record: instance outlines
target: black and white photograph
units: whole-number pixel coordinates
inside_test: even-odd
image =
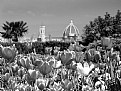
[[[0,91],[121,91],[121,0],[0,0]]]

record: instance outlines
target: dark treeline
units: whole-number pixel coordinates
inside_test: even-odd
[[[26,54],[34,52],[34,48],[37,54],[45,54],[45,48],[49,47],[52,48],[52,52],[54,49],[54,47],[59,47],[60,49],[60,51],[66,50],[70,45],[70,43],[68,42],[61,42],[53,41],[50,41],[46,42],[31,42],[33,43],[29,42],[26,42],[22,43],[18,42],[12,43],[6,43],[8,42],[5,43],[1,42],[1,43],[4,47],[8,46],[12,46],[14,43],[18,51],[18,53],[22,53]],[[53,55],[53,52],[52,53]]]

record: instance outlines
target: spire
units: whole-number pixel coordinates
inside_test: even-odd
[[[73,21],[72,19],[70,24],[73,25]]]

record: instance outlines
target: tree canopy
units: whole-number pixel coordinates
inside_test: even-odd
[[[25,26],[28,24],[26,22],[20,21],[14,22],[10,22],[6,21],[6,23],[4,23],[2,27],[4,31],[5,32],[0,32],[1,33],[3,38],[10,39],[12,39],[14,41],[18,41],[18,37],[23,37],[24,36],[24,32],[25,34],[28,30],[28,26]]]
[[[105,13],[104,17],[99,16],[92,21],[88,22],[90,23],[86,25],[83,30],[84,31],[83,38],[82,38],[84,42],[88,42],[86,43],[88,44],[94,41],[95,40],[100,40],[102,36],[103,37],[108,37],[110,36],[114,38],[120,38],[121,36],[120,37],[121,33],[121,11],[119,10],[117,10],[117,12],[115,16],[111,16],[107,11],[106,14]]]

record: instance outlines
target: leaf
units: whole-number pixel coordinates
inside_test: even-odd
[[[8,29],[10,26],[5,24],[4,25],[3,23],[4,27]]]
[[[5,32],[0,32],[1,34],[5,34]]]
[[[7,25],[11,25],[10,24],[7,20],[6,23]]]
[[[28,23],[24,22],[26,23],[23,23],[21,27],[23,27]]]

